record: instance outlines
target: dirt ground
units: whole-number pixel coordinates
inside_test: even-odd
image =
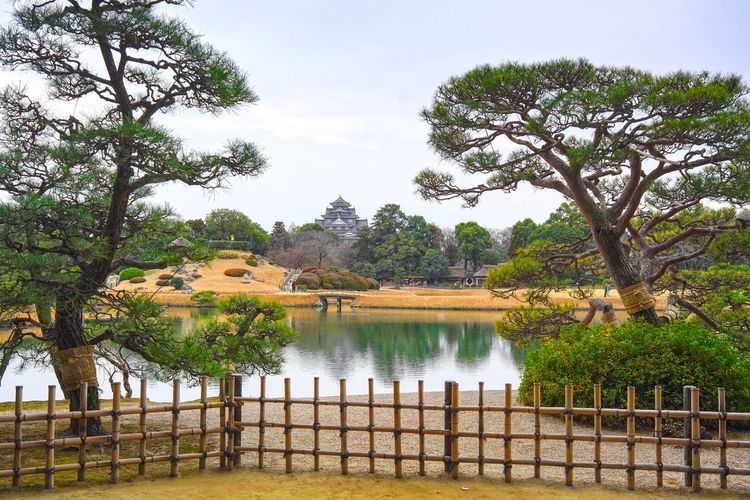
[[[187,474],[177,479],[137,480],[116,485],[86,485],[57,488],[52,492],[43,494],[45,497],[66,499],[79,498],[135,499],[146,498],[172,499],[193,498],[241,499],[254,498],[311,498],[341,499],[358,498],[381,499],[405,498],[414,499],[441,498],[493,499],[499,498],[516,499],[555,499],[559,498],[580,499],[648,498],[675,499],[683,497],[687,491],[640,490],[633,492],[620,489],[592,486],[567,487],[555,482],[540,480],[520,480],[508,484],[495,479],[481,478],[453,480],[446,478],[417,478],[395,479],[390,477],[355,475],[344,476],[321,473],[302,473],[288,474],[242,469],[231,472],[210,471]],[[24,498],[39,497],[41,490],[13,493],[8,498]],[[732,498],[731,494],[712,492],[709,496],[713,498]]]
[[[258,267],[248,267],[242,259],[217,259],[206,265],[189,265],[188,269],[196,268],[201,277],[188,284],[196,291],[213,290],[221,296],[244,292],[293,307],[310,307],[318,301],[317,292],[303,292],[293,293],[280,291],[279,287],[284,278],[285,269],[262,261]],[[522,305],[520,301],[495,297],[484,288],[442,289],[415,287],[405,287],[400,289],[389,288],[364,292],[346,292],[357,297],[351,303],[352,307],[373,308],[486,310],[501,310]],[[165,305],[180,306],[194,305],[189,295],[166,287],[159,288],[154,285],[158,276],[167,270],[152,270],[146,272],[146,283],[139,284],[123,283],[118,288],[138,291],[154,295],[155,300]],[[226,277],[223,273],[229,268],[247,268],[256,278],[246,283],[242,279]],[[588,302],[574,300],[565,291],[551,293],[554,303],[577,303],[579,308],[588,309]],[[622,302],[614,289],[607,299],[611,301],[616,309],[623,309]],[[666,298],[657,296],[657,306],[663,306]],[[603,289],[596,289],[595,297],[603,297]]]

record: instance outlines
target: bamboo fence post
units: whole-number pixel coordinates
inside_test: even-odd
[[[14,439],[13,477],[12,482],[12,487],[18,487],[20,484],[21,452],[22,434],[23,397],[23,386],[15,386],[15,410]]]
[[[112,407],[111,453],[110,474],[110,482],[116,485],[119,481],[120,451],[120,424],[121,420],[120,416],[121,406],[120,382],[114,382],[112,385],[112,392],[113,396]]]
[[[393,409],[394,439],[394,457],[395,478],[402,478],[402,450],[401,427],[401,412],[400,389],[400,381],[393,381]]]
[[[720,460],[719,467],[725,471],[720,476],[720,489],[727,489],[727,477],[728,473],[727,460],[727,427],[726,414],[727,412],[725,388],[721,387],[718,390],[718,409],[720,414],[719,425],[719,439],[722,443],[720,450]]]
[[[241,464],[241,454],[238,449],[242,446],[242,433],[243,429],[241,427],[237,427],[236,422],[242,422],[242,402],[237,399],[242,397],[242,375],[240,374],[233,375],[234,381],[234,394],[235,398],[234,403],[234,418],[235,426],[233,434],[234,447],[233,462],[233,467],[239,467]]]
[[[564,412],[565,424],[565,483],[568,487],[573,485],[573,417],[572,413],[573,409],[573,390],[572,385],[568,384],[565,388],[565,408]]]
[[[199,451],[201,455],[199,459],[199,470],[201,471],[205,470],[207,450],[206,446],[207,438],[207,376],[200,376],[200,401],[202,406],[200,410],[199,423],[201,431],[199,439]]]
[[[79,420],[79,435],[81,439],[81,442],[79,446],[79,457],[78,455],[79,468],[77,472],[77,481],[85,481],[85,477],[87,456],[87,447],[86,443],[87,433],[87,421],[86,414],[88,403],[88,382],[81,382],[79,388],[79,404],[81,411],[81,417]]]
[[[533,389],[534,407],[534,473],[534,478],[540,478],[541,474],[541,441],[540,437],[541,433],[541,420],[539,410],[541,403],[541,387],[539,383],[534,383]]]
[[[663,449],[662,445],[663,429],[663,419],[661,415],[663,407],[662,394],[662,386],[656,386],[654,391],[655,403],[655,408],[657,412],[657,416],[655,419],[655,428],[654,433],[657,440],[655,452],[657,467],[656,476],[657,486],[659,487],[663,486]]]
[[[235,379],[231,375],[226,378],[227,388],[226,390],[227,402],[226,449],[226,470],[233,470],[234,460],[234,441],[233,437],[235,428],[235,418],[234,407],[235,403],[234,396],[235,393],[234,388]]]
[[[265,409],[266,387],[266,375],[260,377],[259,415],[258,438],[258,468],[263,470],[264,466],[265,431]],[[317,376],[316,378],[316,395],[317,393]],[[317,454],[316,456],[316,466],[317,464]],[[317,430],[316,432],[316,439],[317,437]]]
[[[424,384],[423,380],[418,380],[418,421],[419,429],[418,427],[419,435],[419,476],[425,476],[425,436],[424,432],[425,428],[424,413]]]
[[[596,410],[594,417],[594,432],[595,436],[594,451],[594,461],[596,465],[595,472],[595,483],[601,483],[602,464],[601,457],[602,418],[601,415],[602,402],[601,395],[601,384],[594,384],[594,406]]]
[[[455,382],[451,381],[444,381],[444,428],[445,432],[444,441],[444,449],[443,453],[444,459],[444,472],[451,472],[452,468],[452,464],[448,458],[451,456],[451,438],[450,434],[451,426],[451,415],[452,393],[452,387]]]
[[[54,486],[55,458],[55,449],[54,445],[55,435],[55,409],[56,385],[48,385],[48,392],[47,417],[46,450],[45,485],[46,490],[52,490]]]
[[[313,445],[314,471],[319,471],[319,467],[320,457],[319,453],[320,449],[320,442],[319,429],[320,425],[319,408],[319,377],[314,377],[313,404],[313,434],[314,440]]]
[[[699,408],[700,404],[700,393],[698,388],[694,387],[691,390],[691,435],[690,435],[692,451],[692,473],[693,477],[692,484],[692,488],[693,492],[699,492],[701,489],[701,462],[700,449],[701,445]]]
[[[484,412],[483,408],[484,402],[484,382],[480,381],[478,384],[478,432],[479,436],[478,441],[478,475],[484,475]]]
[[[139,432],[141,433],[141,437],[139,441],[139,454],[140,462],[138,472],[141,476],[145,475],[146,459],[146,429],[147,415],[146,411],[147,401],[147,383],[146,379],[140,379],[140,399]]]
[[[290,378],[284,378],[284,406],[285,424],[284,428],[285,444],[284,459],[285,457],[285,467],[286,473],[292,473],[292,418],[291,397]]]
[[[691,445],[690,443],[685,446],[684,453],[684,465],[691,469],[684,473],[684,485],[688,487],[692,486],[692,460]],[[689,412],[691,411],[691,397],[692,393],[691,391],[694,386],[683,386],[683,409]],[[683,419],[683,437],[690,440],[691,432],[691,420],[689,417]]]
[[[178,477],[179,460],[179,443],[180,437],[178,428],[178,424],[180,403],[180,387],[179,380],[175,379],[173,382],[173,394],[172,411],[171,434],[172,443],[170,461],[170,477]]]
[[[369,451],[368,453],[369,457],[369,473],[375,473],[374,443],[375,443],[374,429],[374,382],[373,378],[368,378],[368,415]]]
[[[459,388],[458,383],[453,382],[451,386],[451,397],[450,420],[450,454],[451,478],[455,480],[459,478],[459,468],[458,455],[459,451],[458,440],[458,417],[459,395]]]
[[[346,387],[346,378],[341,378],[339,382],[340,388],[340,397],[339,401],[340,413],[340,451],[341,455],[340,460],[341,474],[344,475],[348,474],[348,444],[347,440],[348,436],[347,419]]]
[[[512,384],[505,384],[504,425],[504,478],[506,483],[511,482],[512,478]]]
[[[635,403],[635,386],[628,386],[627,391],[627,422],[626,426],[627,438],[627,488],[632,491],[635,487]]]
[[[227,469],[226,457],[228,453],[226,436],[227,430],[227,421],[226,410],[228,403],[226,399],[226,381],[223,377],[219,383],[219,400],[223,403],[219,410],[219,418],[221,431],[219,435],[220,459],[220,468],[224,470]]]

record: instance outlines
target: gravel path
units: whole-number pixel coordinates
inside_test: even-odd
[[[625,443],[602,443],[602,462],[627,463],[627,450]],[[564,441],[542,441],[542,459],[564,460]],[[369,448],[369,433],[349,431],[348,436],[348,451],[367,452]],[[530,414],[512,414],[513,433],[534,433],[534,416]],[[512,443],[513,459],[533,459],[534,440],[517,440]],[[292,435],[294,449],[311,449],[313,445],[313,430],[294,429]],[[574,442],[574,461],[594,461],[594,442]],[[728,449],[729,466],[746,468],[750,462],[750,449]],[[565,433],[564,421],[556,416],[541,416],[541,433]],[[340,439],[338,431],[320,431],[320,450],[339,451]],[[348,426],[368,426],[368,409],[348,407]],[[313,423],[312,406],[292,404],[293,423]],[[393,433],[376,433],[375,451],[382,453],[394,453]],[[339,406],[320,406],[320,420],[323,425],[339,425]],[[655,463],[655,445],[636,444],[636,463]],[[664,445],[662,461],[666,464],[682,464],[684,448]],[[284,448],[284,430],[266,428],[265,446],[269,448]],[[459,414],[459,431],[476,432],[478,415],[475,411]],[[504,415],[494,412],[485,414],[485,432],[502,432]],[[266,403],[266,422],[284,423],[283,404]],[[626,485],[626,472],[622,470],[603,470],[602,475],[604,484]],[[478,439],[460,438],[459,456],[476,457],[478,453]],[[427,455],[441,455],[443,451],[443,436],[425,436],[425,446]],[[636,471],[636,484],[643,489],[656,487],[656,472]],[[750,492],[750,476],[728,476],[729,486],[733,491]],[[443,429],[443,411],[425,411],[425,426],[429,429]],[[313,470],[313,457],[306,455],[293,455],[294,472],[306,472]],[[402,454],[418,454],[418,435],[402,434]],[[502,458],[502,440],[486,439],[484,453],[485,457]],[[266,453],[264,468],[283,471],[285,462],[281,453]],[[703,467],[719,467],[719,449],[700,450]],[[375,426],[393,426],[393,409],[375,409]],[[339,457],[320,457],[320,470],[339,474],[341,465]],[[369,458],[349,458],[349,473],[365,473],[369,471]],[[402,427],[418,428],[418,411],[402,409]],[[257,402],[243,405],[243,422],[257,422],[259,418]],[[561,467],[542,467],[542,478],[563,481],[565,470]],[[594,483],[594,471],[590,469],[574,469],[574,482]],[[248,428],[243,433],[242,446],[258,446],[258,428]],[[389,475],[394,473],[394,460],[377,459],[375,473]],[[485,391],[485,405],[502,406],[504,391]],[[664,472],[664,486],[680,487],[683,483],[683,473]],[[533,467],[517,465],[512,470],[514,479],[533,477]],[[477,405],[478,391],[460,392],[460,405]],[[425,405],[443,405],[443,392],[425,393]],[[718,475],[702,475],[703,488],[719,489]],[[485,476],[503,477],[502,465],[484,464]],[[418,461],[404,460],[403,475],[418,475]],[[461,477],[476,476],[478,468],[477,464],[460,464]],[[443,464],[439,462],[426,462],[427,475],[443,474]],[[257,467],[257,453],[246,453],[242,459],[243,467]],[[574,423],[574,434],[594,434],[592,425]],[[182,425],[191,425],[188,419],[195,419],[192,425],[197,425],[197,412],[183,412],[180,418],[186,420]],[[401,396],[402,404],[417,404],[417,393],[408,393]],[[750,432],[730,433],[730,439],[750,440]],[[603,435],[624,435],[623,429],[605,429]],[[375,401],[391,403],[391,395],[377,395]],[[367,396],[349,396],[348,401],[367,401]],[[651,435],[647,430],[638,430],[639,435]],[[337,401],[336,397],[327,397],[322,401]],[[219,419],[212,411],[211,419]]]

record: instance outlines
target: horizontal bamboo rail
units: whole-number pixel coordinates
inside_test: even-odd
[[[319,457],[338,457],[341,461],[341,474],[348,474],[350,459],[368,459],[370,472],[375,472],[375,460],[392,461],[394,477],[402,477],[404,462],[416,461],[423,475],[425,462],[442,462],[451,478],[459,477],[460,464],[477,464],[478,475],[485,474],[485,465],[500,465],[506,482],[512,481],[512,468],[516,466],[533,466],[535,477],[541,477],[541,467],[564,468],[565,484],[573,485],[575,470],[593,470],[595,482],[602,482],[602,470],[625,471],[628,489],[636,489],[638,471],[656,472],[656,486],[663,486],[663,472],[684,473],[691,479],[689,486],[698,492],[701,488],[701,476],[719,475],[721,489],[727,488],[728,476],[750,476],[750,468],[728,465],[727,449],[750,449],[750,440],[727,439],[726,423],[750,421],[750,413],[727,412],[723,388],[719,390],[719,411],[700,410],[697,404],[699,393],[697,388],[690,389],[694,401],[687,411],[664,409],[661,405],[661,388],[656,388],[654,409],[635,409],[635,388],[628,388],[628,408],[601,408],[601,387],[594,387],[594,408],[574,407],[572,387],[567,387],[564,407],[541,407],[541,387],[534,386],[534,406],[513,406],[512,387],[506,383],[503,405],[487,404],[484,394],[484,384],[480,382],[477,405],[459,404],[457,383],[446,383],[446,405],[424,405],[423,385],[420,380],[417,404],[401,402],[401,388],[399,382],[394,383],[391,402],[375,401],[370,378],[367,401],[353,401],[346,398],[346,380],[340,380],[340,397],[335,400],[321,400],[318,395],[318,380],[314,380],[315,396],[311,399],[291,396],[291,379],[284,380],[284,397],[266,397],[265,378],[261,377],[260,397],[235,396],[234,402],[244,408],[258,404],[260,420],[238,418],[233,421],[234,428],[258,428],[257,446],[235,445],[233,452],[239,454],[257,454],[260,461],[268,454],[283,454],[287,472],[293,472],[293,456],[314,456],[314,470],[319,470]],[[662,435],[664,419],[690,422],[687,437],[666,437]],[[663,446],[685,447],[690,458],[683,463],[662,463]],[[601,434],[602,417],[620,417],[627,426],[624,434]],[[540,419],[545,414],[565,417],[565,432],[543,432]],[[621,444],[626,453],[625,461],[602,461],[602,444]],[[512,414],[531,414],[534,418],[534,432],[513,432]],[[564,460],[542,459],[543,443],[564,442]],[[442,436],[446,439],[443,454],[425,454],[424,436]],[[700,439],[700,423],[705,420],[718,420],[720,439]],[[341,442],[338,450],[319,448],[319,432],[338,432]],[[574,432],[573,419],[577,416],[593,417],[593,434]],[[592,461],[574,459],[576,443],[594,443]],[[720,466],[701,466],[701,450],[719,449]],[[635,419],[654,419],[654,433],[651,437],[635,433]],[[348,424],[348,411],[355,408],[367,409],[367,425]],[[447,415],[443,427],[425,428],[425,415],[428,411]],[[285,447],[266,446],[269,429],[283,429]],[[315,438],[313,449],[291,439],[294,431],[312,431]],[[313,422],[303,422],[294,419],[293,407],[313,406]],[[637,461],[636,447],[650,447],[658,460],[650,464]],[[273,404],[284,406],[284,422],[267,421],[264,417]],[[477,440],[478,456],[459,455],[461,440]],[[319,410],[323,407],[339,407],[339,420],[322,421]],[[525,440],[533,443],[533,456],[522,456],[511,443]],[[392,435],[392,448],[386,451],[375,449],[376,435]],[[367,434],[367,448],[356,449],[351,438],[356,433]],[[409,411],[416,412],[419,424],[415,427],[402,424],[402,416]],[[500,432],[486,430],[485,422],[502,414]],[[374,421],[375,409],[392,411],[392,421]],[[404,450],[403,434],[419,437],[414,449]],[[459,428],[462,415],[473,415],[471,422],[477,429]],[[500,452],[488,457],[487,451],[492,440],[500,442]]]

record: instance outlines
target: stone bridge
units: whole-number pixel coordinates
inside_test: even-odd
[[[320,302],[324,311],[328,309],[329,301],[336,300],[336,307],[337,311],[341,311],[342,305],[342,301],[346,300],[351,301],[355,300],[359,296],[353,294],[330,292],[324,293],[318,293],[317,295]]]

